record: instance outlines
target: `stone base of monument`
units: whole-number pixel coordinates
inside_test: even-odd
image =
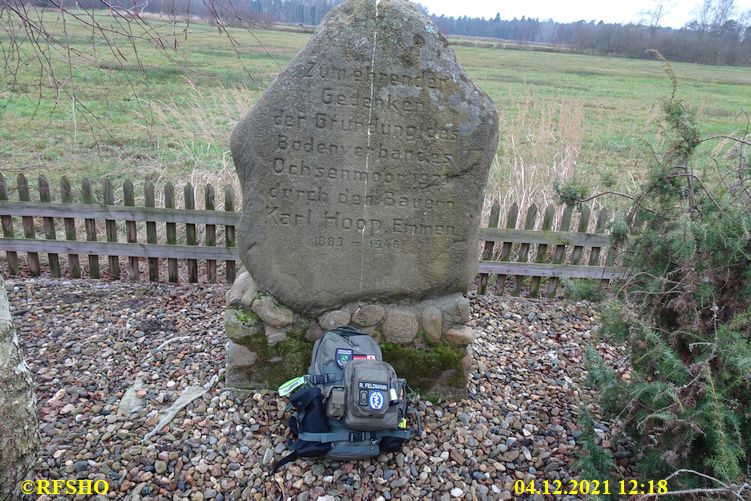
[[[237,278],[227,296],[227,309],[224,323],[227,336],[227,355],[226,386],[240,390],[275,389],[285,381],[307,373],[314,343],[324,332],[341,326],[350,325],[370,335],[380,343],[385,361],[393,365],[398,375],[405,378],[411,388],[419,390],[426,398],[461,399],[467,396],[467,378],[472,361],[470,345],[474,339],[474,332],[466,324],[470,316],[469,302],[462,294],[454,294],[419,302],[383,304],[372,302],[356,302],[324,313],[316,318],[307,318],[292,311],[270,295],[258,290],[250,274],[244,270]]]

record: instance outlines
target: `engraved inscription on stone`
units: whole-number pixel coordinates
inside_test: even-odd
[[[241,258],[261,289],[267,290],[297,310],[312,313],[359,299],[382,300],[415,299],[465,290],[476,270],[478,225],[484,184],[497,146],[497,113],[492,102],[466,77],[442,35],[411,3],[399,0],[350,0],[332,11],[320,29],[233,132],[231,147],[243,190],[243,213],[239,229]]]

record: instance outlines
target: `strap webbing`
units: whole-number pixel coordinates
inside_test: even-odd
[[[325,374],[309,375],[307,380],[314,385],[321,384],[325,384],[342,380],[344,378],[337,374],[329,373],[323,373]]]
[[[412,434],[410,431],[402,430],[383,430],[385,431],[367,432],[354,432],[346,431],[323,433],[319,433],[301,432],[298,437],[301,440],[313,442],[320,442],[324,443],[328,442],[345,441],[356,441],[377,440],[386,437],[395,437],[405,439],[411,438]]]
[[[382,431],[376,432],[377,438],[390,437],[402,438],[406,440],[412,438],[412,432],[405,430],[392,430],[388,431]]]
[[[297,436],[301,440],[313,442],[323,442],[321,443],[340,441],[349,441],[351,432],[347,431],[342,431],[340,432],[317,433],[309,432],[302,432]]]
[[[297,451],[293,451],[272,465],[271,470],[271,474],[276,473],[277,470],[284,465],[293,461],[297,459],[298,455]]]
[[[416,409],[410,407],[408,410],[408,414],[411,413],[415,415],[417,422],[417,437],[418,439],[422,437],[422,426],[421,417],[419,413]]]

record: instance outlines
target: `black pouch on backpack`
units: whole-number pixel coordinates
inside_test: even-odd
[[[323,433],[330,432],[322,397],[321,390],[316,387],[308,387],[295,392],[290,398],[291,402],[297,410],[297,414],[290,419],[291,430],[296,437],[300,432]],[[325,455],[331,447],[331,443],[311,442],[305,441],[298,438],[296,442],[295,450],[298,456],[305,457],[315,457]]]
[[[398,388],[399,402],[397,405],[400,428],[402,423],[402,420],[406,418],[408,410],[408,400],[406,395],[407,385],[406,380],[400,378],[398,381]],[[393,436],[386,436],[381,439],[380,446],[381,452],[399,452],[407,439]]]

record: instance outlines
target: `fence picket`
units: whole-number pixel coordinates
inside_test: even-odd
[[[607,209],[604,208],[600,210],[596,223],[595,233],[602,234],[606,229],[609,219],[609,213]],[[602,247],[592,247],[588,264],[591,266],[599,265],[601,251]],[[603,279],[601,284],[608,284],[608,280]]]
[[[215,192],[213,187],[210,183],[206,185],[205,192],[205,210],[210,211],[215,211]],[[206,224],[205,229],[205,245],[211,247],[216,247],[216,226],[212,224]],[[209,259],[207,262],[207,278],[210,283],[216,282],[217,278],[216,260]]]
[[[584,206],[581,210],[580,218],[578,226],[578,233],[586,233],[588,229],[591,211],[588,206]],[[571,264],[578,265],[580,261],[583,250],[583,246],[578,245],[573,248],[571,259]]]
[[[235,193],[232,186],[225,186],[224,190],[225,202],[225,211],[235,211]],[[225,247],[236,247],[235,226],[231,225],[225,225]],[[226,279],[228,283],[234,283],[236,272],[236,266],[235,261],[226,261]]]
[[[153,183],[146,181],[144,185],[145,205],[150,208],[155,208],[155,189]],[[159,281],[159,258],[148,257],[149,279],[150,281],[155,282]],[[152,221],[146,221],[146,228],[147,244],[157,244],[157,237],[156,222]]]
[[[532,204],[528,209],[525,221],[524,230],[534,230],[538,210],[536,204]],[[512,296],[520,296],[525,276],[523,275],[514,275],[514,290],[511,292]],[[529,243],[522,243],[520,246],[519,256],[517,262],[522,263],[526,263],[528,260],[530,245]]]
[[[546,208],[543,218],[542,227],[542,231],[550,231],[555,214],[555,210],[554,206],[550,205]],[[548,244],[538,244],[535,262],[538,263],[543,263],[547,260]],[[531,281],[530,288],[530,297],[539,297],[539,289],[541,281],[541,277],[537,276],[533,276]]]
[[[488,228],[498,228],[500,217],[500,203],[496,200],[491,209]],[[482,256],[483,261],[492,259],[494,246],[495,242],[491,241],[485,241]],[[478,290],[479,294],[483,295],[485,294],[488,280],[488,274],[480,274],[478,286]]]
[[[61,199],[63,203],[73,203],[73,194],[70,182],[66,176],[63,176],[60,180]],[[68,254],[69,273],[72,278],[81,278],[81,270],[79,256],[78,254]],[[73,241],[77,240],[75,219],[67,217],[63,219],[64,223],[65,233],[66,240]]]
[[[191,210],[195,210],[195,191],[191,183],[187,183],[184,188],[184,199],[185,209]],[[191,223],[186,223],[186,245],[193,246],[197,245],[196,225]],[[198,267],[197,260],[193,259],[189,259],[187,262],[189,281],[191,283],[198,283]]]
[[[2,230],[4,238],[13,238],[15,237],[14,233],[13,220],[10,215],[3,215],[0,219],[2,223]],[[19,274],[19,265],[17,252],[11,251],[6,252],[10,275],[14,276]],[[8,192],[5,178],[0,172],[0,201],[8,201]]]
[[[103,183],[103,199],[105,205],[115,205],[113,185],[109,179],[105,179]],[[106,237],[108,242],[114,243],[118,243],[117,228],[117,224],[115,220],[105,220]],[[110,278],[113,280],[119,280],[121,275],[120,268],[119,257],[111,254],[108,259],[110,270]]]
[[[95,254],[89,254],[88,258],[89,268],[89,274],[91,278],[98,279],[100,278],[100,273],[99,256]],[[85,227],[86,237],[88,242],[96,242],[97,238],[96,219],[85,218]],[[84,178],[82,181],[82,199],[84,204],[94,204],[92,186],[88,178]]]
[[[559,226],[559,231],[569,232],[573,211],[572,207],[566,206],[564,209],[562,217]],[[565,256],[566,246],[560,244],[556,246],[553,257],[553,264],[558,265],[562,263]],[[547,297],[554,297],[555,295],[559,279],[556,277],[552,277],[549,281],[547,291]]]
[[[125,206],[135,206],[134,186],[130,180],[126,180],[123,185],[123,201]],[[139,258],[136,256],[128,256],[129,268],[129,281],[138,281],[140,273],[139,270]],[[131,220],[126,220],[127,243],[137,243],[137,229],[136,222]]]
[[[38,190],[40,198],[40,202],[45,203],[51,203],[51,196],[49,183],[44,176],[38,176]],[[60,278],[61,272],[59,257],[57,253],[48,253],[48,261],[50,266],[50,270],[52,278]],[[45,235],[45,239],[50,240],[56,240],[56,235],[54,219],[51,216],[42,218]]]
[[[17,178],[17,185],[20,201],[30,202],[30,194],[28,182],[24,174],[19,174]],[[24,234],[24,238],[29,239],[36,239],[36,234],[34,226],[34,218],[31,216],[24,216],[22,219],[22,223]],[[31,276],[39,276],[41,272],[39,260],[39,256],[37,252],[28,252],[28,264]]]
[[[515,201],[509,210],[507,217],[506,229],[514,230],[516,227],[518,216],[518,205]],[[500,261],[506,261],[510,256],[512,248],[512,242],[503,242],[500,253],[499,258]],[[506,275],[500,274],[496,276],[496,294],[502,294],[505,286],[506,279]]]
[[[167,183],[164,188],[164,202],[165,208],[174,209],[175,207],[174,194],[174,187],[171,183]],[[168,258],[168,280],[173,283],[178,283],[179,279],[178,270],[178,263],[176,258]],[[166,225],[166,243],[169,245],[177,245],[176,224],[168,222]]]

